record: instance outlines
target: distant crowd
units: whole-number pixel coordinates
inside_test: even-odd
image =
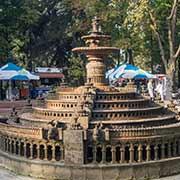
[[[155,83],[153,79],[150,79],[148,82],[147,87],[149,95],[152,101],[153,99],[154,101],[155,97],[159,96],[161,101],[164,102],[165,98],[166,87],[165,89],[163,81],[158,81],[157,85],[155,85]]]
[[[164,77],[160,79],[135,79],[133,81],[137,88],[137,93],[140,94],[144,93],[148,93],[152,101],[153,100],[158,99],[162,102],[169,99],[172,95],[172,91],[170,82],[168,78],[166,77]],[[128,81],[128,80],[123,78],[118,81],[116,81],[113,85],[117,87],[125,87],[127,85]]]

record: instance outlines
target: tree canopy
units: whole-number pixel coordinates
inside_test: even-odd
[[[1,65],[10,59],[27,68],[32,69],[37,66],[49,66],[66,67],[69,71],[69,78],[76,80],[71,83],[83,80],[84,73],[82,73],[86,59],[82,56],[80,57],[72,54],[71,50],[73,47],[82,45],[83,43],[80,37],[89,32],[91,24],[91,20],[93,16],[97,16],[101,18],[104,32],[108,33],[112,36],[111,45],[121,48],[121,54],[109,57],[110,61],[107,63],[109,67],[122,61],[126,61],[156,73],[167,73],[172,79],[175,77],[177,62],[179,58],[180,30],[180,11],[178,11],[180,4],[178,0],[158,0],[154,1],[144,0],[80,0],[7,0],[5,1],[0,1],[0,63]]]

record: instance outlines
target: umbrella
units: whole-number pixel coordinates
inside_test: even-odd
[[[115,80],[118,78],[115,78],[116,73],[118,76],[118,74],[122,74],[123,72],[123,71],[125,64],[120,64],[120,65],[115,67],[115,68],[112,69],[107,72],[106,73],[106,78],[110,79],[111,80]]]
[[[9,63],[0,68],[0,80],[39,80],[39,76],[36,75],[12,63]]]
[[[12,87],[11,80],[39,80],[39,76],[36,75],[12,63],[7,63],[7,64],[0,68],[0,80],[8,80],[9,82],[8,96],[11,101],[12,98]]]
[[[120,78],[135,79],[152,79],[156,78],[156,76],[144,70],[130,64],[126,63],[124,64],[122,64],[114,68],[113,67],[113,71],[111,71],[112,69],[108,71],[107,70],[106,77],[107,78],[111,80],[116,80]]]

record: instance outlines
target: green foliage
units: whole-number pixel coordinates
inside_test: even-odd
[[[42,65],[49,66],[56,65],[60,67],[65,64],[68,56],[68,52],[71,48],[71,44],[70,37],[68,37],[68,33],[69,22],[71,22],[71,12],[68,6],[68,1],[46,0],[9,0],[0,2],[0,14],[1,12],[0,21],[3,24],[0,24],[0,59],[5,61],[10,53],[13,53],[14,58],[18,58],[22,63],[28,65],[28,61],[34,63],[34,66],[38,65]]]
[[[21,45],[23,45],[25,40],[26,40],[25,34],[24,34],[30,24],[35,23],[36,18],[37,18],[34,8],[37,4],[34,4],[35,1],[15,0],[7,0],[5,1],[0,1],[0,40],[1,38],[0,45],[0,59],[4,61],[14,49],[15,49],[21,48]],[[31,5],[35,5],[32,7],[28,6]]]
[[[70,59],[70,68],[68,70],[68,78],[71,83],[72,86],[78,86],[82,85],[85,81],[85,60],[83,60],[83,56],[81,59],[79,56],[72,56]]]
[[[89,33],[91,26],[91,18],[96,15],[101,18],[103,31],[113,36],[109,44],[123,49],[126,53],[125,60],[140,66],[150,71],[157,64],[161,64],[161,58],[157,40],[152,28],[156,28],[160,33],[165,50],[166,55],[169,56],[169,46],[167,42],[167,23],[166,19],[170,12],[172,7],[172,0],[158,0],[154,1],[144,0],[85,0],[5,0],[0,2],[0,61],[1,65],[5,63],[10,54],[13,54],[14,61],[25,67],[30,69],[39,66],[47,66],[68,67],[68,74],[69,81],[74,85],[82,84],[84,80],[85,59],[73,56],[70,50],[74,47],[84,45],[84,42],[79,38],[83,35]],[[176,46],[180,43],[180,19],[180,11],[178,11],[177,22],[177,28],[175,36]],[[116,56],[110,56],[107,60],[107,65],[110,67],[115,64],[124,59],[115,55]],[[150,12],[156,17],[157,27],[152,27],[152,23],[148,12]]]

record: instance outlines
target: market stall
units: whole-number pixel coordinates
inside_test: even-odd
[[[1,87],[1,94],[3,94],[5,90],[6,98],[6,99],[11,100],[12,100],[13,96],[18,94],[18,93],[23,95],[24,96],[28,96],[29,90],[29,85],[30,85],[29,81],[32,80],[39,80],[39,76],[36,75],[12,63],[7,63],[7,64],[1,67],[0,70],[0,81],[4,82],[4,87]],[[27,86],[23,86],[20,89],[15,86],[13,88],[13,85],[15,81],[23,81],[23,85],[27,84],[25,85]],[[1,83],[1,86],[3,86],[3,83]]]

